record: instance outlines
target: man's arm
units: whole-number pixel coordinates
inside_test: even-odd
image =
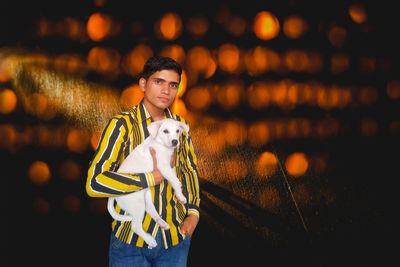
[[[137,191],[157,184],[159,177],[154,177],[153,173],[125,174],[119,173],[115,171],[120,162],[121,156],[124,151],[126,143],[129,137],[129,127],[126,119],[122,116],[118,116],[111,119],[105,128],[100,139],[98,147],[92,160],[89,167],[86,186],[86,190],[89,196],[94,197],[108,197],[121,195]]]
[[[195,154],[193,145],[192,140],[189,133],[187,134],[186,142],[183,142],[183,154],[182,152],[183,160],[182,173],[186,181],[186,187],[188,194],[188,215],[187,219],[192,217],[190,216],[196,216],[195,220],[189,219],[197,224],[200,214],[200,192],[198,176],[197,165],[197,158]],[[194,227],[197,225],[194,225],[193,229],[194,231]],[[184,229],[182,226],[182,230]]]

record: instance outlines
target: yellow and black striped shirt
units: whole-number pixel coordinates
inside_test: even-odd
[[[187,205],[182,205],[175,197],[170,183],[166,180],[158,185],[154,185],[154,178],[152,173],[124,174],[116,172],[120,164],[134,148],[143,142],[149,135],[147,127],[153,120],[142,102],[128,111],[119,114],[110,119],[103,131],[96,151],[89,167],[86,188],[88,195],[92,197],[106,197],[122,195],[150,187],[152,193],[154,205],[159,214],[170,226],[169,230],[161,229],[165,248],[176,245],[185,237],[179,227],[188,214],[199,215],[200,196],[197,167],[197,160],[194,150],[192,141],[189,133],[183,132],[180,138],[180,145],[176,154],[175,169],[177,176],[182,183],[183,191],[188,200]],[[126,243],[133,244],[139,247],[148,247],[142,238],[131,231],[131,222],[122,222],[114,220],[112,224],[112,229],[117,238]],[[159,227],[151,217],[146,213],[143,223],[144,230],[155,236]],[[166,109],[164,117],[170,118],[187,123],[184,119]],[[115,210],[121,214],[126,213],[115,204]]]

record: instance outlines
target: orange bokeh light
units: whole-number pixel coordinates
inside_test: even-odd
[[[139,85],[135,84],[133,85],[132,85],[123,90],[120,97],[120,101],[124,108],[128,109],[140,103],[140,102],[143,98],[144,94],[142,90],[140,89]]]
[[[350,16],[353,21],[359,24],[360,24],[366,21],[367,19],[367,15],[364,6],[360,4],[354,4],[350,6],[348,10]]]
[[[220,68],[221,69],[228,72],[235,72],[238,70],[240,62],[240,51],[238,47],[236,45],[232,44],[224,44],[219,47],[218,52],[218,64]]]
[[[30,180],[34,183],[40,185],[44,185],[48,183],[50,179],[51,175],[50,170],[48,166],[45,162],[41,161],[34,161],[30,166],[28,170],[28,175]]]
[[[185,51],[182,46],[174,44],[175,45],[172,45],[164,46],[160,52],[160,56],[164,56],[169,57],[173,59],[182,65],[184,63],[185,57],[186,56]]]
[[[89,18],[87,24],[87,31],[90,38],[94,41],[101,41],[107,37],[110,33],[111,29],[111,17],[107,15],[99,13],[93,13]]]
[[[300,37],[307,31],[308,27],[307,22],[301,17],[296,15],[292,15],[285,19],[283,26],[283,31],[284,33],[288,38],[295,39]]]
[[[185,117],[187,113],[186,105],[185,104],[181,99],[177,98],[176,98],[172,105],[171,110],[174,113],[182,117]]]
[[[63,162],[62,163],[60,167],[59,172],[60,177],[66,180],[71,181],[77,181],[81,176],[81,168],[78,163],[73,160],[67,160]]]
[[[208,88],[206,87],[199,87],[201,86],[193,88],[187,92],[187,96],[186,98],[188,103],[190,107],[197,111],[203,111],[207,110],[210,105],[212,101],[212,97],[210,92]]]
[[[170,12],[163,15],[160,20],[155,23],[154,28],[156,34],[158,38],[168,40],[175,40],[181,35],[183,26],[182,21],[179,15],[175,13]]]
[[[0,113],[4,114],[8,114],[14,111],[17,103],[17,97],[13,90],[7,89],[6,89],[0,92]]]
[[[143,44],[139,44],[127,54],[123,61],[123,65],[126,72],[131,75],[135,76],[141,72],[146,61],[154,54],[152,48],[149,46]]]
[[[285,166],[288,173],[289,174],[296,177],[299,176],[304,175],[308,168],[309,164],[308,160],[305,154],[300,152],[296,152],[288,156],[285,163]]]
[[[68,132],[67,139],[67,146],[69,150],[74,152],[81,153],[88,147],[90,140],[89,134],[84,130],[73,128]]]
[[[113,71],[118,70],[121,56],[117,50],[110,48],[105,48],[97,47],[97,46],[92,48],[89,52],[88,57],[88,63],[89,67],[95,70],[107,72],[108,71]]]
[[[277,165],[278,161],[276,155],[270,152],[263,152],[259,157],[256,163],[255,164],[255,172],[259,177],[263,178],[267,178],[271,176],[276,170]]]
[[[259,39],[265,40],[269,40],[275,38],[279,33],[280,29],[280,25],[278,20],[275,15],[269,12],[265,11],[260,11],[256,16],[254,20],[254,23],[253,28],[254,32]]]
[[[193,35],[196,39],[200,38],[208,31],[209,25],[209,24],[206,18],[202,15],[197,15],[199,16],[194,16],[189,18],[187,22],[186,27],[187,31]]]

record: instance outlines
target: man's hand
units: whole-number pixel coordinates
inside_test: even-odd
[[[153,172],[152,172],[154,179],[156,185],[161,183],[163,182],[165,178],[163,177],[161,173],[157,167],[156,151],[151,147],[149,148],[153,161]],[[170,162],[171,168],[173,168],[175,164],[175,160],[176,152],[175,150],[173,154],[172,154]]]
[[[199,217],[193,214],[190,214],[189,216],[185,218],[182,225],[181,230],[184,234],[189,234],[190,237],[192,237],[194,231],[198,223],[199,219]]]
[[[153,172],[152,172],[154,179],[155,184],[157,185],[163,182],[165,178],[164,178],[159,170],[158,171],[157,164],[156,153],[154,149],[151,146],[150,149],[150,153],[152,157],[153,161]]]

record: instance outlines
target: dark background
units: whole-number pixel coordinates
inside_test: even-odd
[[[274,150],[281,160],[294,151],[303,151],[307,153],[324,153],[329,155],[329,166],[324,174],[308,172],[304,180],[311,190],[317,191],[322,187],[328,187],[336,193],[336,201],[328,206],[323,199],[314,200],[313,204],[300,206],[307,228],[305,229],[286,185],[283,173],[277,173],[274,182],[282,196],[282,206],[278,212],[271,212],[243,199],[232,191],[230,185],[217,184],[201,179],[201,219],[193,237],[188,266],[292,266],[296,264],[306,266],[383,266],[394,263],[397,250],[394,219],[398,210],[397,189],[399,153],[399,130],[393,133],[388,130],[390,122],[399,120],[399,100],[389,99],[385,93],[387,81],[399,79],[398,13],[393,2],[375,1],[364,2],[368,16],[368,34],[359,34],[347,15],[347,8],[353,1],[247,1],[224,4],[250,22],[261,9],[274,12],[278,18],[294,13],[300,14],[309,21],[311,28],[305,37],[290,42],[281,34],[266,44],[280,52],[292,47],[317,50],[325,56],[337,52],[346,52],[356,58],[361,54],[390,60],[390,68],[366,75],[353,68],[341,75],[333,76],[327,68],[314,76],[287,74],[290,78],[301,81],[314,78],[328,84],[337,82],[341,84],[378,87],[379,101],[371,106],[349,107],[343,110],[326,111],[317,108],[299,107],[289,113],[273,108],[260,113],[242,106],[241,119],[250,121],[256,118],[280,118],[293,115],[317,119],[331,116],[341,121],[342,129],[338,135],[328,138],[311,138],[296,140],[276,140],[264,148]],[[8,266],[44,265],[106,266],[110,225],[111,219],[107,214],[94,212],[84,188],[85,178],[73,183],[55,179],[46,187],[35,186],[27,177],[27,168],[34,158],[45,160],[52,166],[58,166],[63,159],[73,158],[85,169],[93,154],[91,149],[79,154],[32,144],[14,153],[1,149],[3,180],[6,185],[6,208],[2,218],[7,238],[3,243],[7,249]],[[194,14],[202,14],[212,18],[223,2],[147,3],[134,1],[107,1],[105,6],[97,7],[90,1],[17,1],[1,2],[0,47],[17,47],[56,54],[72,52],[86,54],[97,42],[80,43],[57,36],[42,39],[34,35],[33,27],[40,16],[59,21],[66,16],[76,17],[85,21],[91,13],[100,11],[113,15],[123,22],[120,35],[99,44],[126,51],[144,39],[156,50],[169,42],[156,40],[151,34],[154,21],[167,11],[175,11],[184,19]],[[254,47],[262,42],[249,32],[241,37],[232,37],[212,23],[206,37],[194,41],[184,34],[175,42],[187,49],[198,44],[214,49],[224,42],[232,42],[245,48]],[[350,31],[342,49],[332,48],[322,30],[334,22]],[[38,118],[20,111],[9,115],[1,115],[0,124],[35,125],[42,123]],[[372,136],[363,136],[358,129],[359,122],[366,115],[378,121],[378,131]],[[80,212],[69,212],[62,207],[62,200],[69,192],[80,196],[82,202]],[[48,214],[38,213],[31,204],[37,195],[51,200],[52,208]],[[132,36],[126,27],[133,18],[143,22],[145,36]],[[229,119],[232,114],[212,105],[206,115]],[[111,82],[112,86],[121,89],[135,79],[125,76]],[[244,177],[242,186],[253,187],[260,186],[249,177]],[[237,213],[227,212],[213,197],[233,208]],[[103,83],[102,77],[88,75],[88,79]],[[217,72],[213,80],[223,80],[226,74]],[[267,238],[261,234],[266,228],[274,233]],[[271,73],[272,78],[284,78],[284,75]],[[52,124],[64,123],[58,117]],[[237,149],[248,149],[244,146]]]

